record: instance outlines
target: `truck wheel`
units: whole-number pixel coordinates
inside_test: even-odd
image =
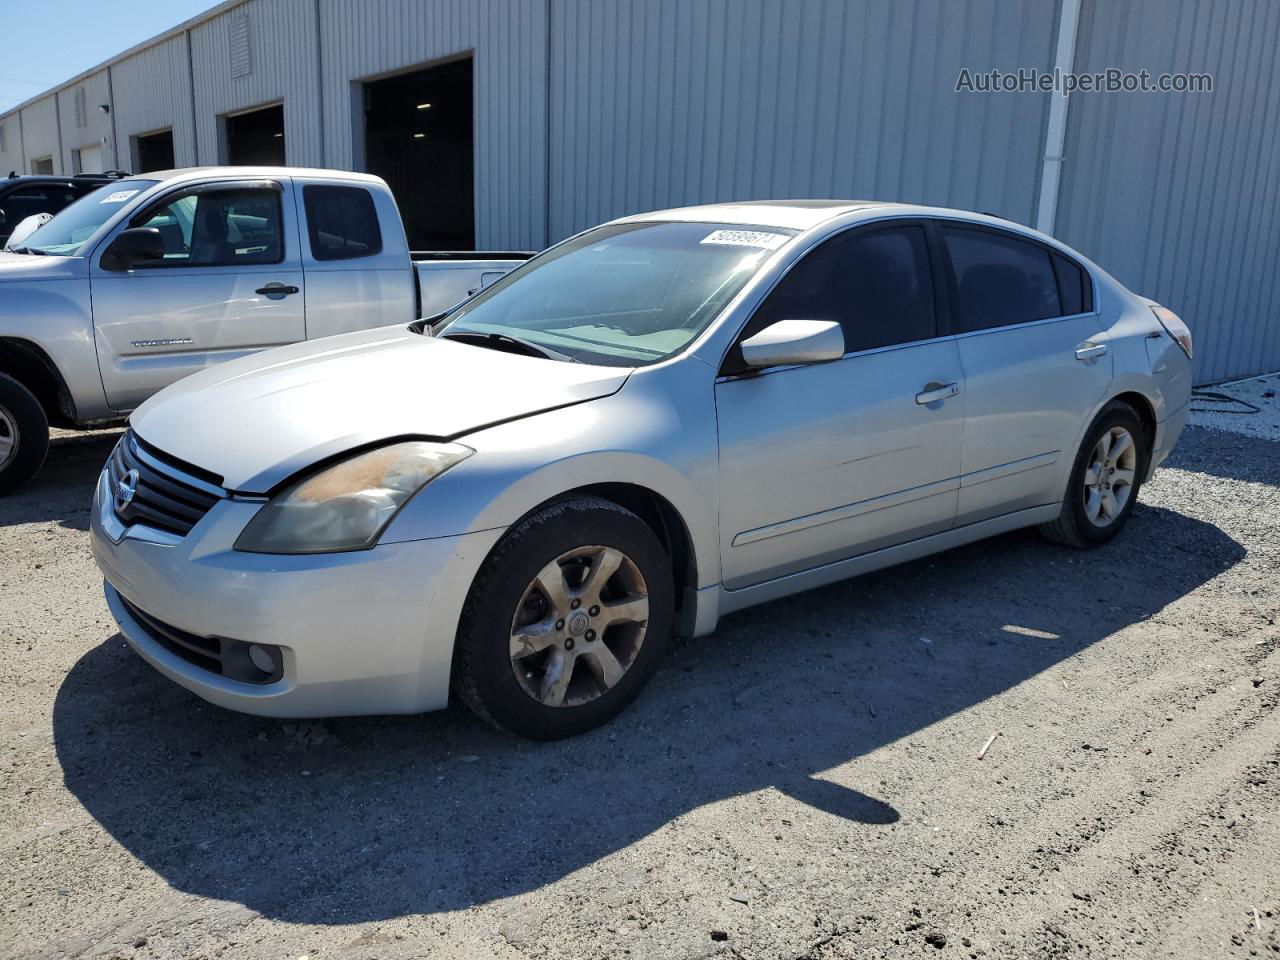
[[[466,602],[458,633],[454,664],[454,688],[476,713],[500,728],[531,739],[548,740],[577,735],[608,721],[634,699],[660,662],[673,626],[674,589],[671,562],[654,533],[639,517],[614,503],[585,495],[553,503],[515,525],[498,544],[477,575]]]
[[[48,422],[44,411],[36,397],[23,385],[8,375],[0,374],[0,496],[5,496],[17,490],[37,473],[44,462],[49,445]]]

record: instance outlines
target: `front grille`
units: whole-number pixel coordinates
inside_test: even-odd
[[[257,684],[267,684],[279,680],[283,673],[283,661],[278,647],[263,644],[255,645],[231,639],[199,636],[169,625],[142,611],[121,595],[120,601],[135,621],[146,630],[148,637],[167,650],[187,662],[206,671],[238,681]],[[255,665],[249,655],[249,646],[257,646],[272,662],[272,668],[269,672]]]
[[[195,474],[194,469],[175,464],[172,459],[141,442],[132,430],[128,430],[117,445],[108,462],[114,511],[125,524],[142,524],[183,536],[227,493],[218,485]],[[126,498],[125,493],[132,486],[132,498]]]

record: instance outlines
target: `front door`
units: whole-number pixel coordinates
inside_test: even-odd
[[[744,338],[783,318],[833,320],[842,324],[847,354],[835,362],[743,372],[735,347],[716,386],[720,455],[720,523],[723,576],[727,589],[738,588],[950,529],[957,512],[964,402],[963,379],[956,341],[940,338],[935,304],[936,274],[924,228],[915,222],[856,228],[826,241],[800,261],[778,284],[743,331]]]
[[[255,180],[201,185],[164,196],[125,225],[159,228],[166,248],[163,260],[128,270],[102,269],[100,257],[107,244],[99,248],[91,274],[95,336],[103,382],[109,404],[116,410],[128,411],[168,384],[210,365],[265,348],[305,340],[302,269],[295,209],[289,182]]]

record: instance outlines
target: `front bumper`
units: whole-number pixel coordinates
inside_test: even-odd
[[[242,712],[281,717],[310,717],[421,712],[446,706],[456,624],[475,573],[502,531],[490,530],[457,536],[380,545],[368,551],[304,556],[278,556],[236,552],[232,544],[261,504],[230,499],[217,503],[185,537],[156,543],[145,528],[123,528],[113,512],[104,474],[100,479],[91,516],[90,547],[104,576],[107,603],[128,644],[158,671],[212,703]],[[233,680],[181,656],[123,603],[122,598],[149,618],[195,636],[280,646],[284,665],[279,679],[266,684]]]

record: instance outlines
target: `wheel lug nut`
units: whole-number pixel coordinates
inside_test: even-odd
[[[562,619],[558,619],[554,628],[558,631],[563,630],[566,622]]]
[[[574,639],[572,637],[565,639],[564,646],[565,651],[571,651],[574,647],[575,643]]]
[[[588,629],[585,634],[585,639],[590,642],[594,640],[596,635],[594,630]]]
[[[581,605],[581,601],[577,599],[572,600],[570,605],[572,609],[578,609]]]
[[[593,617],[598,616],[600,612],[600,607],[597,605],[593,605],[589,610],[589,615]]]

